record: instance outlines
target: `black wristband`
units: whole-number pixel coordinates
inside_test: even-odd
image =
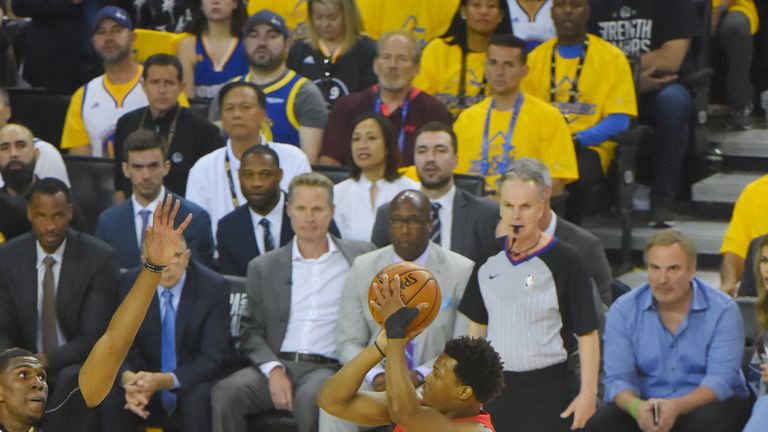
[[[153,264],[148,261],[145,261],[144,266],[144,268],[151,272],[156,273],[160,273],[168,266],[162,266]]]
[[[419,310],[415,308],[402,307],[388,318],[385,322],[385,327],[388,339],[400,339],[405,338],[407,329],[411,322],[418,316]]]

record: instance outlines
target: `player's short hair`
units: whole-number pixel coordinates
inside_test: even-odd
[[[296,189],[299,187],[320,187],[326,190],[328,195],[329,205],[333,208],[333,195],[334,183],[326,176],[318,172],[311,172],[307,173],[304,173],[294,177],[289,184],[287,200],[287,203],[291,203]]]
[[[648,239],[644,249],[644,253],[643,257],[646,265],[648,264],[648,256],[650,249],[656,246],[670,246],[676,244],[678,244],[686,256],[688,266],[695,269],[697,260],[697,248],[692,240],[678,231],[670,229],[666,229],[657,232]]]
[[[222,86],[219,91],[219,108],[222,109],[226,95],[237,88],[245,87],[251,89],[255,92],[259,106],[263,109],[266,109],[267,103],[265,93],[256,85],[248,81],[238,81],[230,81]]]
[[[447,341],[444,350],[445,354],[457,361],[453,372],[461,383],[472,388],[475,399],[481,403],[487,403],[498,395],[504,385],[503,363],[499,355],[485,338],[471,338],[467,336],[463,336]]]
[[[455,154],[457,151],[457,137],[451,126],[445,123],[438,121],[430,121],[420,128],[416,133],[414,137],[414,143],[418,138],[421,134],[431,132],[444,132],[450,136],[452,148]]]
[[[64,194],[67,203],[71,204],[71,196],[69,187],[60,179],[52,177],[48,177],[36,180],[27,192],[25,198],[28,205],[32,200],[36,194],[55,195],[60,192]]]
[[[271,147],[267,144],[258,144],[248,148],[242,155],[239,160],[244,161],[248,156],[255,155],[269,155],[274,161],[277,167],[280,168],[280,162],[279,157],[276,151]]]
[[[497,34],[493,36],[490,41],[489,46],[497,46],[509,48],[518,48],[520,51],[520,57],[521,63],[525,64],[527,60],[528,51],[526,42],[522,39],[512,34],[506,33],[508,34]]]
[[[0,373],[7,368],[9,363],[12,358],[21,357],[25,357],[29,356],[34,357],[34,353],[24,349],[20,348],[10,348],[5,350],[0,353]]]
[[[168,151],[168,146],[164,137],[159,133],[149,129],[137,129],[137,130],[128,135],[124,143],[123,156],[123,160],[127,163],[130,152],[142,151],[156,149],[160,149],[164,161],[167,159]]]
[[[178,81],[183,83],[183,71],[181,63],[177,57],[169,54],[159,53],[151,56],[146,59],[143,65],[142,79],[146,80],[147,78],[149,69],[153,66],[171,66],[176,69]]]

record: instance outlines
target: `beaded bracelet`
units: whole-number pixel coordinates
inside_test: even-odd
[[[145,261],[144,266],[144,268],[151,272],[156,273],[161,273],[167,266],[156,265],[149,262],[150,261]]]

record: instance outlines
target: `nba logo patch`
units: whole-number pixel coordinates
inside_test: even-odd
[[[525,280],[525,287],[528,291],[529,290],[533,289],[534,285],[534,275],[532,274],[528,274]]]

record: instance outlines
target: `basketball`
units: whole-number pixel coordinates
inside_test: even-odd
[[[386,273],[390,281],[397,275],[400,277],[401,298],[406,307],[416,308],[419,303],[427,303],[428,307],[420,311],[418,315],[409,326],[407,332],[421,332],[435,319],[439,311],[441,302],[441,295],[438,283],[430,271],[412,262],[403,262],[392,264],[380,270],[378,274],[373,278],[369,287],[368,302],[370,311],[375,322],[384,328],[384,322],[370,302],[376,300],[376,294],[374,290],[374,282],[381,288],[383,284],[382,275]]]

